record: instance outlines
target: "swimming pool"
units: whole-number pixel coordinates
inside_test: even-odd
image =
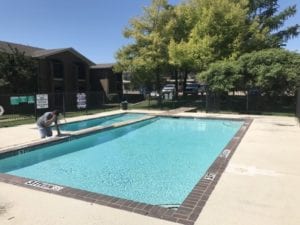
[[[59,126],[61,130],[68,131],[76,131],[96,126],[106,126],[111,125],[115,123],[141,118],[145,116],[147,114],[139,113],[121,113],[123,114],[119,114],[107,116],[99,118],[86,120],[68,123],[62,124]]]
[[[170,118],[156,118],[134,124],[88,135],[74,140],[43,147],[39,149],[10,157],[4,158],[0,161],[0,172],[50,183],[67,186],[83,190],[154,205],[180,205],[205,173],[230,140],[243,124],[241,121],[213,120],[182,118],[178,119]]]

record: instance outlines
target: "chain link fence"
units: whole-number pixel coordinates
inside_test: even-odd
[[[252,95],[219,95],[211,93],[208,95],[207,106],[207,111],[227,111],[240,113],[255,114],[286,114],[295,115],[296,111],[296,96],[280,96]]]
[[[65,93],[38,93],[16,94],[0,94],[0,100],[1,110],[3,110],[3,114],[0,118],[0,127],[5,126],[11,122],[17,125],[19,120],[20,124],[28,122],[33,122],[42,114],[47,111],[51,111],[55,109],[59,110],[63,115],[68,117],[83,114],[91,114],[99,111],[103,111],[118,107],[119,98],[114,99],[110,99],[104,92],[98,92],[76,93],[67,92]]]
[[[144,96],[140,94],[107,94],[104,92],[87,92],[83,93],[71,92],[65,92],[63,93],[34,93],[12,94],[0,94],[0,114],[0,127],[15,125],[34,122],[40,115],[47,111],[58,110],[62,113],[64,117],[69,117],[81,115],[92,114],[112,110],[120,109],[120,103],[125,100],[134,105],[137,102],[141,102],[144,100]]]
[[[209,92],[196,95],[189,95],[183,96],[182,94],[177,97],[177,100],[174,95],[173,98],[168,98],[167,96],[161,95],[162,96],[156,95],[154,96],[150,94],[145,95],[145,101],[134,104],[129,104],[129,109],[150,109],[165,110],[174,109],[180,107],[195,107],[198,111],[207,112],[224,112],[244,114],[280,114],[295,115],[296,111],[296,96],[276,96],[248,95],[221,95],[216,93]]]

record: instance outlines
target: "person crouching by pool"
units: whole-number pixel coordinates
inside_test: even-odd
[[[41,138],[50,137],[52,136],[52,130],[51,126],[54,121],[57,132],[57,136],[59,136],[61,135],[58,124],[58,120],[59,112],[58,110],[55,110],[51,112],[45,112],[42,116],[38,118],[37,123],[38,128],[40,133]]]

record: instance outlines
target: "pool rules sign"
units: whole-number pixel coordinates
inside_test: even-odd
[[[86,94],[84,93],[77,93],[77,108],[80,109],[85,109],[86,107]]]
[[[44,109],[49,107],[48,104],[48,94],[37,94],[36,97],[36,108],[39,109]]]

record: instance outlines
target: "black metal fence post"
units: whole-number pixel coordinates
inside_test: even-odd
[[[300,120],[300,86],[297,90],[296,95],[296,115]]]
[[[64,118],[66,117],[66,113],[65,102],[65,93],[62,93],[62,107]]]
[[[34,109],[35,117],[35,121],[37,121],[37,102],[36,97],[37,93],[35,93],[34,96]]]

